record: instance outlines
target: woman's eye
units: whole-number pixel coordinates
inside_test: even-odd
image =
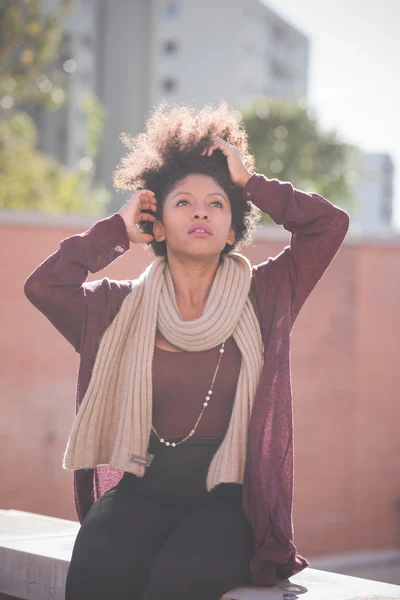
[[[223,206],[221,202],[219,201],[215,201],[211,203],[213,204],[217,204],[222,208]],[[189,201],[181,199],[183,200],[181,200],[177,202],[177,206],[179,206],[182,202],[189,203],[187,202]]]

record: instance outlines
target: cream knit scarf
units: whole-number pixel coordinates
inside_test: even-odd
[[[63,468],[71,470],[94,467],[104,464],[141,476],[145,473],[146,465],[131,461],[133,456],[145,457],[148,450],[152,421],[152,367],[156,328],[172,344],[186,351],[200,351],[214,348],[232,335],[243,355],[231,418],[226,434],[210,465],[207,478],[207,490],[222,482],[243,482],[248,430],[253,402],[261,373],[263,356],[261,330],[249,297],[251,281],[251,266],[247,258],[237,252],[224,255],[216,272],[202,316],[192,321],[183,321],[177,307],[173,282],[165,257],[157,257],[133,283],[132,290],[124,300],[119,311],[101,339],[89,385],[74,422],[63,459]],[[197,414],[194,406],[194,421]]]

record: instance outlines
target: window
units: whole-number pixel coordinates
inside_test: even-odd
[[[163,50],[165,54],[172,55],[177,53],[179,48],[179,43],[173,40],[168,40],[163,43]]]
[[[383,218],[385,222],[390,222],[393,216],[393,201],[392,203],[393,195],[393,188],[391,182],[387,180],[382,182],[381,193],[381,213]]]
[[[288,78],[290,74],[288,68],[284,68],[286,67],[281,63],[275,59],[273,58],[271,61],[271,69],[273,76],[279,79],[286,79]]]
[[[67,139],[67,128],[64,122],[57,129],[57,140],[58,140],[60,144],[64,145],[66,143]]]
[[[253,43],[246,42],[242,44],[243,51],[246,55],[250,55],[255,54],[255,47]]]
[[[172,78],[165,78],[162,83],[162,87],[164,91],[170,93],[176,90],[178,86],[177,87],[177,82]]]
[[[178,19],[180,15],[181,9],[180,3],[178,2],[169,2],[166,7],[165,10],[165,16],[168,20],[173,21]]]
[[[387,202],[383,202],[381,206],[381,214],[383,219],[385,223],[389,223],[390,224],[392,219],[393,213],[391,204]]]
[[[247,80],[249,81],[243,81],[242,84],[242,89],[244,92],[252,94],[257,92],[258,90],[258,88],[254,81]]]
[[[82,84],[87,84],[91,83],[93,78],[93,74],[91,71],[87,70],[83,71],[80,71],[79,74],[79,79]]]
[[[89,33],[84,33],[81,37],[81,42],[84,47],[88,49],[92,49],[94,44],[93,43],[93,39],[92,35],[88,34]]]
[[[278,24],[274,24],[272,30],[272,34],[274,41],[278,42],[284,39],[285,35],[285,33],[282,27]]]

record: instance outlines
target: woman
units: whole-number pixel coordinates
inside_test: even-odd
[[[292,503],[293,481],[293,430],[290,373],[290,333],[302,305],[337,253],[349,226],[349,215],[317,194],[301,192],[291,185],[252,172],[254,166],[245,131],[224,102],[218,108],[160,107],[150,116],[146,131],[132,140],[125,138],[130,150],[115,173],[116,188],[137,190],[119,212],[95,224],[90,230],[62,241],[59,249],[35,270],[25,284],[25,293],[80,353],[76,415],[62,465],[74,471],[75,502],[81,526],[74,548],[66,585],[66,600],[103,598],[152,600],[167,599],[216,600],[229,590],[240,585],[273,585],[309,566],[293,545]],[[291,242],[278,256],[254,267],[237,249],[250,240],[261,210],[291,233]],[[88,272],[97,273],[130,248],[130,244],[145,243],[157,256],[137,280],[86,282]]]

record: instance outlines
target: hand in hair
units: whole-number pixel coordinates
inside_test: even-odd
[[[239,150],[234,146],[221,138],[217,138],[217,141],[202,152],[202,155],[211,156],[214,150],[218,149],[221,150],[226,157],[230,176],[233,182],[243,188],[252,175],[245,166]]]
[[[122,208],[118,211],[125,223],[129,240],[133,243],[148,243],[154,240],[154,236],[143,232],[139,226],[139,223],[145,221],[155,221],[156,219],[155,215],[157,208],[157,203],[154,192],[150,190],[145,189],[136,191]],[[143,211],[154,211],[154,215]]]
[[[261,211],[249,200],[242,197],[242,188],[249,178],[254,168],[254,157],[249,151],[247,133],[242,122],[238,122],[234,111],[224,101],[218,106],[207,105],[200,109],[188,106],[169,106],[163,102],[150,116],[143,132],[132,138],[124,134],[121,138],[129,149],[114,173],[114,184],[118,190],[131,190],[144,189],[153,191],[157,200],[157,219],[162,220],[163,206],[167,196],[176,184],[189,174],[204,174],[212,177],[222,187],[229,199],[232,211],[232,224],[235,228],[236,236],[234,245],[227,244],[222,253],[240,250],[241,246],[252,242],[252,235],[261,216]],[[157,242],[153,237],[153,220],[143,216],[154,212],[149,208],[144,209],[139,229],[150,237],[140,239],[158,256],[167,256],[166,242]],[[138,229],[132,229],[134,240],[138,240]],[[131,228],[132,219],[128,219]],[[217,143],[223,147],[217,148]],[[206,156],[208,150],[211,156]]]

